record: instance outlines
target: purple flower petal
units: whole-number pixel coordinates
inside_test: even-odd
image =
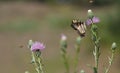
[[[92,24],[92,23],[91,19],[87,19],[86,24],[88,25]]]
[[[91,21],[91,19],[87,19],[86,24],[89,25],[93,23],[91,22],[95,23],[99,23],[100,21],[98,17],[93,17]]]
[[[43,50],[45,47],[46,46],[42,43],[38,42],[34,42],[31,47],[31,51]]]
[[[93,17],[92,21],[94,22],[92,23],[99,23],[100,21],[98,17]]]

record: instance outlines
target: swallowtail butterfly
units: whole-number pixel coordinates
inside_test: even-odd
[[[81,37],[84,37],[85,35],[86,30],[86,26],[84,22],[76,20],[73,20],[71,26],[74,30],[76,30]]]

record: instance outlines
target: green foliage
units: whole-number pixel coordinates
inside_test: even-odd
[[[119,26],[120,22],[120,13],[119,15],[120,10],[119,10],[116,15],[112,16],[114,15],[108,15],[108,19],[109,23],[108,21],[109,26],[108,29],[112,35],[115,35],[113,36],[119,38],[120,36],[120,34],[117,33],[120,33],[120,27],[119,29],[120,25]]]
[[[103,5],[107,5],[115,2],[116,1],[110,0],[94,0],[93,4],[97,6]]]
[[[7,31],[11,32],[9,31],[13,32],[16,32],[21,33],[30,31],[37,28],[38,27],[38,23],[34,22],[36,21],[25,20],[27,21],[22,20],[22,21],[11,22],[6,24],[0,25],[0,32],[9,32]]]
[[[67,29],[65,28],[69,27],[70,22],[69,24],[70,21],[71,23],[71,18],[58,16],[50,16],[47,18],[49,23],[49,27],[55,30],[55,29],[59,30],[60,29]]]

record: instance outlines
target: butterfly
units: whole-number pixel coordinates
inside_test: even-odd
[[[84,22],[76,20],[72,20],[72,22],[71,27],[78,32],[78,34],[82,37],[84,37],[86,32],[86,26]]]

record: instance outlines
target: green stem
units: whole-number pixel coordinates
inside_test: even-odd
[[[35,67],[36,73],[44,73],[42,65],[42,60],[40,54],[38,57],[33,51],[32,53],[32,57],[34,61],[33,63]]]
[[[79,71],[77,69],[79,60],[80,48],[79,44],[77,44],[76,46],[76,50],[75,63],[75,69],[74,73],[77,73]]]
[[[99,44],[99,40],[100,40],[98,37],[97,26],[96,25],[92,23],[91,31],[92,33],[92,39],[94,43],[95,48],[94,49],[93,53],[95,60],[94,73],[98,73],[98,69],[99,61],[100,52],[99,48],[100,48]]]
[[[35,67],[36,72],[39,73],[40,73],[38,66],[34,53],[32,51],[32,57],[34,61],[34,63],[33,63]]]
[[[42,73],[44,73],[42,63],[42,61],[41,57],[38,57],[39,68],[41,72]]]
[[[95,55],[94,53],[95,61],[95,65],[94,69],[95,69],[94,73],[98,73],[98,69],[99,59],[99,47],[98,49],[95,45]]]
[[[112,55],[110,59],[109,57],[109,64],[107,68],[104,73],[108,73],[113,62],[114,56],[114,52],[112,52]]]
[[[66,73],[69,73],[69,64],[67,58],[66,50],[65,49],[62,49],[61,53],[62,51],[62,56],[64,64],[66,69]]]

